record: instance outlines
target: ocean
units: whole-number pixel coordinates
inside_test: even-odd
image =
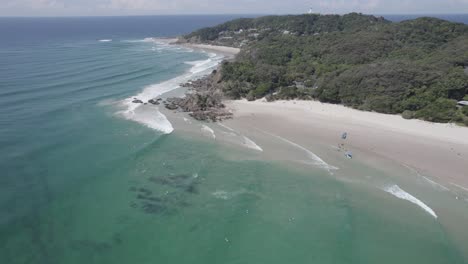
[[[223,58],[222,56],[167,44],[163,38],[183,34],[205,26],[212,26],[239,16],[182,16],[75,18],[0,18],[0,208],[0,263],[68,264],[73,263],[390,263],[468,263],[466,245],[458,244],[438,221],[432,209],[396,185],[372,191],[358,185],[350,185],[333,177],[323,166],[300,166],[257,159],[254,152],[231,147],[185,133],[177,133],[169,119],[157,108],[140,107],[132,102],[135,98],[147,100],[159,95],[180,93],[179,84],[211,72]],[[361,165],[358,170],[365,174],[383,177],[382,172]],[[385,191],[400,199],[382,199]],[[307,149],[315,160],[321,159]],[[468,16],[462,16],[465,23]]]

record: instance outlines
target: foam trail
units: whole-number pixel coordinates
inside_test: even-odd
[[[209,134],[213,139],[216,139],[216,134],[215,136],[214,130],[209,127],[205,125],[201,125],[203,126],[201,128],[202,132]]]
[[[465,187],[454,183],[452,181],[450,184],[459,188],[463,190],[468,191],[468,188]]]
[[[235,132],[235,130],[221,123],[218,123],[218,125],[232,132]]]
[[[269,133],[265,131],[261,131],[264,133],[279,139],[289,144],[306,152],[307,156],[314,161],[314,164],[325,169],[329,171],[332,170],[336,170],[339,168],[330,165],[323,160],[317,155],[304,147],[296,143],[282,137]]]
[[[238,136],[238,132],[237,134],[236,131],[231,128],[220,123],[218,123],[219,125],[220,126],[224,128],[230,132],[221,131],[222,133],[232,136],[236,136],[234,137]]]
[[[259,146],[252,140],[249,138],[245,136],[241,135],[243,140],[243,145],[248,148],[262,152],[263,152],[263,149]],[[219,123],[219,125],[229,131],[230,131],[233,136],[238,136],[239,134],[233,129],[221,123]]]
[[[406,164],[401,164],[404,166],[408,169],[414,173],[418,176],[422,178],[434,187],[440,189],[447,191],[450,191],[450,189],[422,175],[415,169],[410,166]]]
[[[244,142],[243,144],[248,148],[262,152],[263,152],[263,149],[259,146],[253,141],[247,137],[245,136],[243,136]]]
[[[421,175],[421,177],[431,184],[432,185],[437,188],[439,188],[446,191],[450,191],[450,189],[430,179],[426,177]]]
[[[401,199],[406,200],[419,206],[420,207],[435,218],[437,218],[436,214],[431,208],[415,197],[408,193],[402,189],[397,185],[393,185],[385,188],[384,187],[384,191],[388,192],[396,197]]]
[[[98,41],[100,42],[112,42],[112,39],[102,39],[100,40]]]

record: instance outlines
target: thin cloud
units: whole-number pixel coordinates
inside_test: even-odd
[[[326,13],[339,13],[358,12],[379,14],[418,13],[468,13],[468,0],[291,0],[287,1],[281,0],[180,0],[167,1],[162,0],[5,0],[4,4],[0,5],[0,15],[118,15],[141,14],[226,14],[243,13],[266,14],[305,13],[311,7],[315,12]]]

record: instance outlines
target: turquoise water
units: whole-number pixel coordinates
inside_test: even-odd
[[[171,34],[135,32],[139,27],[106,35],[97,29],[93,35],[93,23],[88,24],[75,27],[74,33],[56,33],[50,38],[24,40],[24,35],[0,45],[0,172],[0,259],[5,263],[312,263],[467,263],[463,256],[466,245],[459,245],[438,221],[411,203],[392,198],[380,189],[346,183],[333,177],[325,170],[313,167],[280,164],[255,158],[254,154],[179,133],[167,135],[118,114],[127,107],[121,101],[158,84],[184,74],[195,66],[191,63],[210,60],[210,55],[172,47],[144,38]],[[356,170],[371,175],[381,175],[378,170],[357,166]],[[202,24],[196,16],[186,27]],[[113,39],[107,43],[98,40]]]

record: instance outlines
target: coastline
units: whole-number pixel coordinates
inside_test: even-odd
[[[225,121],[221,125],[225,124],[250,137],[258,137],[253,130],[258,130],[278,136],[283,136],[301,146],[307,146],[309,140],[305,135],[313,137],[315,142],[320,142],[324,146],[328,146],[328,150],[345,152],[348,150],[359,157],[360,161],[368,165],[379,167],[372,163],[378,159],[395,163],[435,183],[441,182],[445,188],[448,186],[465,192],[468,187],[468,178],[466,178],[466,165],[468,162],[468,128],[452,124],[433,123],[414,119],[410,120],[404,119],[399,115],[384,114],[358,110],[340,105],[322,103],[315,101],[301,101],[300,100],[267,102],[263,99],[251,102],[245,100],[225,102],[228,109],[233,112],[234,119]],[[177,39],[171,39],[169,43],[233,58],[241,49],[203,44],[176,43]],[[340,150],[340,135],[346,131],[351,136],[346,141],[346,146]]]
[[[230,47],[226,46],[220,46],[205,44],[189,44],[191,43],[179,44],[179,43],[175,45],[178,45],[189,48],[200,50],[207,52],[211,52],[214,53],[228,57],[233,57],[236,55],[240,52],[239,48]]]
[[[173,45],[177,45],[183,47],[196,50],[200,50],[204,52],[209,52],[214,53],[218,55],[222,55],[228,57],[228,58],[232,58],[240,52],[239,48],[230,47],[226,46],[222,46],[207,44],[199,44],[180,42],[180,38],[168,38],[164,40],[169,44]]]
[[[228,101],[226,92],[235,81],[235,89],[256,88],[243,83],[241,77],[226,78],[225,63],[233,66],[244,57],[245,46],[239,55],[229,47],[177,44],[175,38],[145,37],[151,35],[175,36],[203,24],[232,18],[227,16],[191,16],[122,17],[105,19],[87,19],[81,23],[75,19],[33,20],[18,19],[26,34],[16,34],[4,42],[8,66],[0,74],[7,85],[3,90],[3,120],[9,125],[2,130],[1,164],[3,173],[1,194],[2,216],[0,256],[8,263],[79,263],[93,260],[101,264],[128,263],[305,263],[341,264],[350,263],[420,263],[431,264],[468,262],[468,185],[463,179],[468,177],[466,131],[455,126],[412,120],[400,121],[401,117],[359,111],[339,105],[331,105],[310,101]],[[239,42],[212,41],[214,45],[235,45]],[[345,157],[348,150],[352,152],[352,158]],[[223,117],[218,110],[230,114]]]
[[[234,119],[226,121],[229,126],[249,134],[249,131],[256,130],[267,131],[276,135],[280,135],[303,146],[307,146],[315,142],[328,147],[330,151],[337,151],[339,144],[344,143],[347,150],[352,151],[358,160],[372,166],[376,159],[389,160],[414,171],[446,186],[456,184],[466,188],[468,184],[467,172],[468,156],[468,128],[450,124],[440,124],[427,122],[419,120],[405,120],[400,116],[361,111],[338,105],[326,104],[314,101],[284,101],[266,102],[261,100],[250,102],[244,101],[229,101],[225,104],[233,110]],[[340,137],[346,131],[349,137],[344,141]]]
[[[122,105],[126,108],[115,113],[127,119],[135,121],[165,134],[171,134],[174,130],[171,121],[167,119],[166,115],[160,112],[170,108],[170,99],[183,97],[183,94],[187,95],[185,85],[202,79],[212,74],[213,70],[217,70],[224,59],[233,59],[239,50],[231,47],[207,45],[191,44],[182,45],[177,42],[178,38],[151,38],[150,40],[156,43],[161,43],[165,45],[174,45],[188,49],[187,53],[196,50],[209,56],[203,60],[188,61],[184,62],[192,66],[189,70],[178,76],[145,87],[139,93],[122,100]]]
[[[180,42],[180,39],[175,37],[171,37],[169,38],[153,38],[159,42],[169,45],[174,45],[183,47],[191,49],[198,50],[205,52],[209,52],[214,53],[218,55],[222,55],[228,57],[233,57],[239,53],[241,49],[227,46],[222,46],[207,44],[200,44],[188,43]]]

